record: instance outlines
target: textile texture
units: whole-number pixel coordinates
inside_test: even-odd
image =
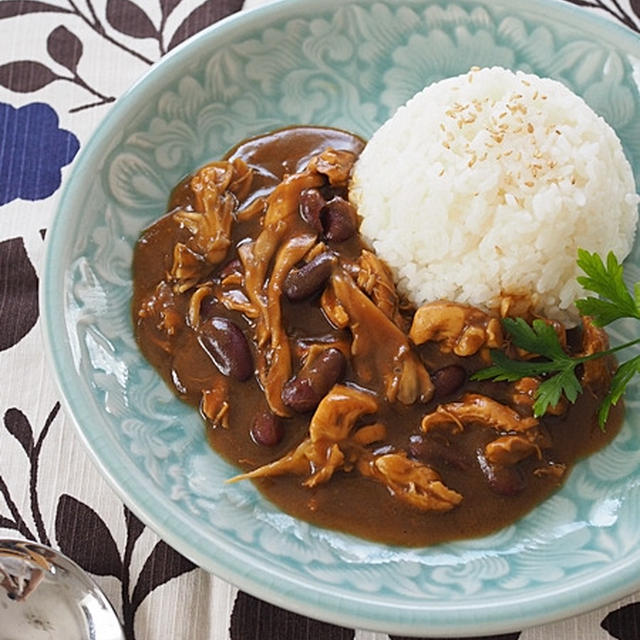
[[[166,638],[200,640],[405,640],[399,636],[345,628],[295,614],[261,601],[195,566],[160,539],[124,506],[95,468],[63,409],[44,354],[39,325],[38,291],[46,231],[56,207],[61,187],[77,154],[117,98],[149,69],[150,65],[203,28],[231,14],[263,4],[262,0],[217,0],[0,0],[0,253],[0,537],[19,537],[57,547],[94,576],[118,612],[128,640],[162,640]],[[640,636],[640,592],[614,604],[568,620],[494,637],[490,640],[637,640]],[[565,0],[640,33],[640,2],[636,0]]]

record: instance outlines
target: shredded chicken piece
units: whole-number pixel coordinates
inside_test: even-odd
[[[219,377],[212,388],[203,390],[200,407],[202,413],[210,422],[215,427],[219,427],[228,428],[229,413],[230,407],[228,400],[228,386],[224,377]]]
[[[481,394],[468,393],[463,396],[462,400],[445,404],[439,405],[435,411],[424,416],[421,425],[422,432],[426,432],[440,425],[455,425],[462,430],[466,424],[477,423],[503,433],[514,432],[523,432],[538,425],[538,420],[532,417],[524,417],[509,407]]]
[[[397,498],[422,511],[447,511],[458,505],[463,499],[462,495],[444,485],[438,473],[430,467],[408,458],[405,452],[397,452],[374,457],[360,461],[357,468],[363,475],[372,477],[386,485],[390,492]]]
[[[533,474],[539,477],[550,477],[558,482],[562,480],[562,479],[566,473],[567,468],[565,464],[549,462],[544,466],[539,467],[533,470]]]
[[[162,280],[156,287],[152,294],[145,299],[140,305],[138,313],[138,317],[142,320],[151,319],[155,320],[154,326],[160,335],[155,341],[164,351],[171,351],[171,344],[162,338],[168,336],[173,336],[182,325],[184,321],[182,314],[176,309],[174,292],[170,285]]]
[[[513,465],[532,454],[541,455],[541,449],[551,447],[551,440],[547,432],[539,426],[539,421],[532,417],[524,417],[509,407],[481,394],[466,393],[460,401],[441,405],[433,412],[424,416],[421,425],[422,432],[428,432],[441,425],[453,425],[454,431],[459,431],[469,424],[477,424],[483,427],[493,429],[501,435],[487,444],[484,450],[484,456],[491,465],[504,467]]]
[[[344,150],[336,150],[332,148],[328,148],[320,154],[314,157],[309,163],[308,170],[321,174],[326,175],[330,184],[334,186],[344,184],[348,181],[351,170],[357,156],[352,152]]]
[[[412,341],[418,345],[428,341],[439,342],[443,352],[452,352],[459,356],[469,356],[474,354],[484,347],[499,348],[503,340],[501,325],[499,319],[491,316],[473,307],[445,301],[439,301],[421,306],[415,313],[409,335]]]
[[[506,317],[515,318],[521,317],[529,322],[533,320],[534,316],[532,310],[534,302],[530,296],[522,294],[524,295],[513,295],[503,296],[500,301],[500,316],[504,318]]]
[[[359,378],[365,385],[383,389],[388,402],[399,401],[404,404],[411,404],[418,400],[428,402],[433,395],[434,389],[430,376],[417,355],[412,351],[406,336],[360,289],[346,271],[339,269],[333,273],[329,284],[338,302],[349,319],[348,324],[353,336],[351,351],[353,365]]]
[[[605,357],[585,362],[583,365],[583,372],[580,380],[582,384],[590,389],[595,393],[604,393],[609,387],[613,373],[611,360]],[[609,349],[609,340],[605,330],[594,325],[591,318],[587,316],[583,316],[581,351],[577,356],[582,357]]]
[[[384,439],[387,430],[380,422],[364,426],[354,432],[354,426],[361,416],[377,411],[377,402],[373,396],[363,391],[336,384],[320,403],[311,421],[309,435],[298,447],[282,458],[245,474],[233,478],[231,482],[243,479],[291,474],[307,476],[303,483],[305,487],[311,488],[328,481],[339,468],[349,472],[355,467],[362,474],[383,483],[394,496],[416,508],[423,510],[447,511],[461,502],[462,496],[446,487],[435,470],[407,457],[405,451],[376,456],[363,446]]]
[[[178,242],[174,245],[173,260],[173,264],[169,275],[170,279],[176,283],[174,286],[177,293],[181,293],[188,290],[197,284],[198,281],[209,273],[211,266],[202,256],[191,249],[184,243]]]
[[[399,299],[392,275],[389,269],[376,255],[369,251],[363,250],[358,260],[357,284],[373,301],[378,308],[398,326],[402,326],[402,318],[399,313]]]
[[[510,394],[511,404],[518,407],[527,407],[532,413],[535,400],[535,395],[541,383],[540,378],[530,377],[524,377],[512,384],[512,390]],[[555,406],[547,406],[546,414],[559,416],[564,414],[568,407],[568,401],[563,395]]]
[[[266,477],[287,474],[304,475],[308,476],[303,484],[309,488],[328,480],[336,470],[342,467],[345,462],[345,456],[352,448],[354,443],[349,441],[350,435],[358,419],[364,415],[374,413],[378,407],[376,399],[370,394],[363,391],[342,385],[336,384],[319,404],[310,422],[309,435],[298,447],[282,458],[245,474],[235,477],[232,481],[248,478]]]
[[[511,466],[528,457],[533,454],[541,457],[541,444],[537,443],[535,438],[531,439],[523,435],[505,435],[487,444],[484,451],[486,460],[490,463],[497,466]]]
[[[384,424],[377,422],[373,424],[364,426],[357,430],[352,437],[352,441],[363,446],[382,441],[386,438],[387,430]]]
[[[246,197],[252,181],[252,171],[241,159],[233,162],[214,162],[200,169],[191,179],[189,184],[194,197],[194,211],[180,210],[173,214],[174,219],[192,234],[187,243],[177,243],[174,249],[174,260],[169,276],[175,283],[176,290],[180,292],[188,290],[210,271],[212,265],[216,265],[224,259],[231,243],[230,239],[233,216],[238,200]]]
[[[193,176],[190,182],[190,186],[194,196],[194,211],[179,211],[174,214],[174,219],[188,229],[192,235],[190,248],[204,257],[209,264],[216,264],[223,260],[230,244],[230,231],[233,218],[232,213],[236,202],[234,196],[227,189],[234,173],[233,166],[228,163],[214,163],[203,168]]]

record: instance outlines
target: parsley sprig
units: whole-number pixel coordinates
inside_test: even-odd
[[[505,318],[502,325],[515,346],[541,357],[534,360],[528,361],[510,359],[502,350],[491,350],[492,366],[474,373],[473,380],[515,381],[528,376],[545,378],[537,389],[533,408],[535,417],[543,415],[549,406],[557,405],[563,394],[572,403],[583,390],[576,373],[576,368],[587,361],[598,359],[628,348],[640,342],[640,338],[625,343],[610,349],[585,356],[573,357],[565,352],[554,329],[542,319],[535,319],[531,325],[521,318]],[[598,254],[579,249],[577,264],[586,275],[576,278],[585,289],[594,293],[600,297],[589,297],[576,301],[576,305],[582,316],[590,316],[594,325],[603,327],[621,318],[634,318],[640,320],[640,283],[636,283],[632,294],[627,288],[623,279],[623,268],[613,253],[609,253],[605,264]],[[609,390],[600,407],[598,415],[599,424],[603,429],[612,407],[620,400],[628,384],[640,370],[640,354],[619,365],[612,379]]]

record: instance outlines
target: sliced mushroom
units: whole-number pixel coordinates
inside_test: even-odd
[[[411,350],[407,337],[362,291],[346,271],[339,269],[331,277],[330,286],[337,301],[348,318],[348,325],[353,336],[351,352],[353,365],[359,379],[366,385],[378,391],[382,391],[389,402],[399,401],[404,404],[411,404],[418,400],[427,403],[432,396],[434,387],[430,377],[419,357]]]

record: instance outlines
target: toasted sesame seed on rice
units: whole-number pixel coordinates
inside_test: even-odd
[[[612,250],[621,261],[632,249],[638,214],[638,202],[632,170],[613,129],[579,97],[557,81],[495,67],[477,70],[432,84],[415,96],[374,134],[355,165],[349,194],[361,217],[361,233],[394,272],[400,289],[417,305],[442,298],[496,310],[506,295],[529,296],[534,312],[573,325],[578,316],[573,302],[584,293],[575,278],[580,275],[576,262],[578,247],[605,255]]]

